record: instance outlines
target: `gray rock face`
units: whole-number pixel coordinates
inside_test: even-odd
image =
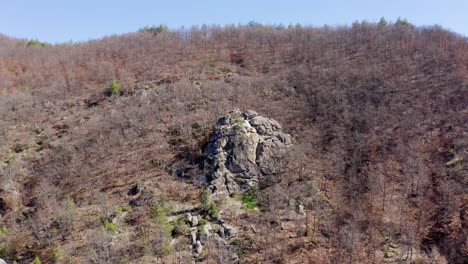
[[[210,179],[211,183],[209,187],[213,199],[221,198],[234,192],[241,192],[249,189],[258,187],[259,182],[263,177],[267,177],[278,173],[280,168],[279,162],[292,144],[290,135],[283,132],[280,124],[275,120],[261,116],[251,110],[241,113],[237,108],[227,115],[219,119],[217,128],[207,147],[206,152],[212,172]]]
[[[223,226],[220,226],[219,229],[218,233],[221,238],[224,237],[225,233],[225,230]]]
[[[187,213],[183,216],[185,217],[185,221],[189,223],[193,222],[192,221],[192,215],[189,213]]]
[[[0,264],[7,264],[7,262],[0,258]]]
[[[306,214],[304,209],[304,205],[303,204],[299,204],[298,207],[298,212],[303,215],[305,215]]]
[[[203,250],[203,247],[200,241],[197,241],[195,245],[195,253],[197,254],[201,254]]]
[[[195,245],[197,240],[197,231],[198,230],[195,229],[191,230],[190,237],[192,245]]]
[[[223,227],[224,231],[224,235],[229,238],[234,237],[237,235],[237,230],[233,227],[229,225],[224,224]]]
[[[194,227],[198,225],[199,221],[198,222],[198,217],[195,215],[191,217],[191,226]]]

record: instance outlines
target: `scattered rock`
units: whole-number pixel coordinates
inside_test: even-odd
[[[229,243],[218,234],[214,234],[213,237],[215,241],[217,241],[218,244],[223,245],[228,245]],[[224,237],[224,234],[223,235]]]
[[[172,216],[168,216],[167,219],[168,222],[172,222],[178,220],[179,216],[177,215],[170,215]]]
[[[195,248],[195,253],[197,254],[201,254],[203,250],[203,247],[200,241],[196,241],[195,247],[194,250]]]
[[[298,207],[298,212],[303,215],[305,215],[304,205],[303,204],[299,204]]]
[[[195,245],[197,240],[197,232],[196,228],[195,228],[191,230],[190,236],[192,245]]]
[[[116,223],[120,220],[126,217],[128,213],[129,212],[124,212],[122,213],[114,216],[111,221],[113,222],[111,223]]]
[[[204,232],[198,235],[200,236],[197,237],[198,241],[200,241],[202,245],[206,245],[208,241],[209,236],[207,235],[210,233],[204,233]]]
[[[7,262],[0,258],[0,264],[7,264]]]
[[[213,230],[213,226],[209,223],[208,223],[204,225],[203,229],[206,234],[208,234]]]
[[[191,222],[191,226],[194,227],[198,225],[199,221],[198,222],[198,218],[195,214],[193,217],[192,215]]]
[[[191,223],[192,221],[192,217],[191,213],[187,213],[183,216],[185,217],[185,221],[188,223]]]
[[[225,230],[223,226],[220,226],[219,229],[218,233],[220,237],[224,237],[225,235]]]
[[[251,228],[254,233],[257,233],[257,229],[256,229],[255,225],[251,225]]]
[[[248,120],[253,118],[259,115],[258,114],[258,113],[252,110],[248,110],[243,114],[244,116],[244,118]]]
[[[224,235],[229,238],[234,237],[237,235],[237,230],[233,227],[229,225],[225,224],[223,225],[224,231]]]

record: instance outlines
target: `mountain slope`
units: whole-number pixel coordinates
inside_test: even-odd
[[[463,263],[467,258],[467,184],[466,162],[468,82],[468,43],[466,39],[437,27],[417,28],[403,23],[384,26],[363,23],[343,28],[292,28],[279,30],[268,26],[242,27],[212,27],[181,31],[147,32],[110,37],[90,42],[44,47],[2,42],[0,50],[0,99],[1,155],[0,226],[4,226],[0,239],[0,258],[28,263],[37,256],[44,262],[99,263],[150,263],[159,258],[163,263],[190,262],[194,255],[187,253],[188,236],[174,236],[174,227],[162,220],[184,210],[200,209],[200,190],[207,186],[206,176],[211,173],[206,165],[205,147],[218,119],[235,108],[251,109],[280,122],[296,143],[289,156],[278,162],[282,169],[277,178],[259,189],[254,202],[259,211],[248,209],[241,196],[239,212],[228,219],[240,232],[231,245],[241,261],[273,263],[410,262]],[[233,250],[208,243],[198,260],[210,263],[227,261]],[[113,79],[118,80],[122,89],[117,97],[107,96],[107,88]],[[130,191],[137,185],[146,190],[135,207],[135,197]],[[125,216],[113,225],[109,223],[125,211]]]

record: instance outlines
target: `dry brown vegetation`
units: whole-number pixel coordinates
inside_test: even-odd
[[[156,33],[140,32],[81,43],[44,47],[19,45],[16,40],[0,36],[0,215],[0,257],[29,264],[37,255],[45,263],[151,263],[155,258],[168,263],[189,262],[191,256],[179,255],[176,247],[167,250],[164,227],[151,219],[151,203],[134,207],[124,221],[118,223],[119,235],[110,234],[102,223],[134,198],[128,192],[135,183],[144,183],[158,199],[162,197],[178,208],[198,203],[199,187],[204,185],[203,146],[217,119],[234,108],[251,109],[278,120],[295,139],[297,147],[284,164],[286,170],[259,190],[259,213],[247,212],[234,221],[243,227],[238,247],[242,249],[241,260],[254,263],[379,263],[389,258],[385,256],[391,244],[399,245],[400,259],[390,258],[395,262],[467,263],[468,179],[466,170],[468,101],[468,40],[438,27],[419,28],[403,23],[384,25],[357,23],[351,27],[335,28],[294,27],[282,29],[266,26],[240,27],[206,27]],[[210,245],[205,260],[209,263],[222,262],[226,253]],[[294,222],[291,210],[299,203],[304,204],[308,223]],[[112,99],[106,95],[107,87],[114,78],[121,83],[121,95]],[[252,223],[257,227],[255,233],[249,229]]]

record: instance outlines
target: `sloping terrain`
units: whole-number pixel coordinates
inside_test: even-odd
[[[438,27],[417,28],[407,24],[378,25],[363,23],[343,28],[302,28],[277,29],[267,26],[194,28],[190,30],[135,33],[82,43],[46,46],[27,45],[6,37],[0,37],[0,257],[8,262],[29,263],[36,257],[45,263],[189,263],[193,260],[209,263],[229,263],[235,261],[250,263],[466,263],[468,256],[467,228],[468,180],[466,168],[468,119],[468,40]],[[210,204],[203,197],[213,171],[206,151],[219,119],[238,107],[243,112],[251,109],[282,124],[282,132],[291,135],[293,143],[287,154],[274,162],[273,175],[247,193],[240,192]],[[216,209],[224,210],[222,218],[237,233],[224,241],[207,239],[199,253],[190,243],[192,230],[201,238],[208,224],[219,234]],[[121,88],[115,96],[109,96],[108,87],[112,80],[117,80]],[[187,213],[200,216],[201,223],[194,224],[183,217]]]

